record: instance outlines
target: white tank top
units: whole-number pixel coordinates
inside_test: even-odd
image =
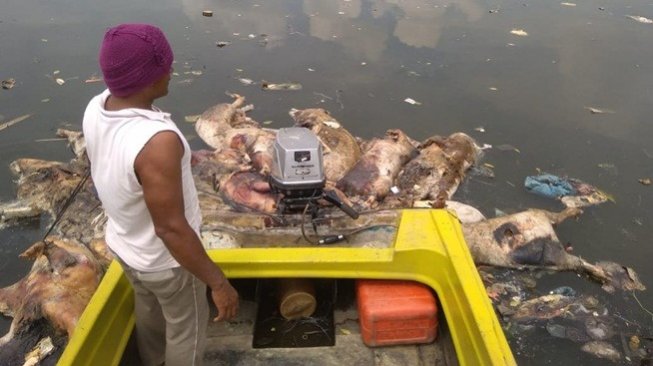
[[[154,111],[134,108],[117,111],[108,111],[103,108],[110,91],[106,90],[91,100],[85,111],[83,122],[83,128],[88,156],[91,163],[91,175],[104,209],[108,217],[106,229],[106,241],[111,250],[116,254],[129,266],[139,271],[152,272],[178,267],[178,263],[169,252],[163,242],[155,233],[153,222],[144,200],[143,191],[134,171],[134,163],[137,156],[148,141],[157,133],[163,131],[173,131],[179,135],[184,147],[184,154],[181,162],[184,206],[186,219],[198,235],[202,219],[190,164],[191,150],[185,138],[167,114],[154,107]]]

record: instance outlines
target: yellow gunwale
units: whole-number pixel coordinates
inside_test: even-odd
[[[429,286],[437,293],[450,330],[459,363],[463,365],[517,365],[467,247],[457,218],[446,210],[403,209],[394,246],[387,248],[305,247],[295,248],[245,248],[208,250],[209,255],[222,269],[229,278],[271,278],[290,277],[396,279],[419,281]],[[133,306],[133,293],[119,265],[114,261],[110,266],[101,283],[78,322],[76,329],[59,360],[58,365],[118,365],[134,325]]]

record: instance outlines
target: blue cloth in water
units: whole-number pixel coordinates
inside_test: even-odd
[[[538,176],[527,176],[524,183],[526,189],[530,192],[550,198],[557,198],[565,196],[575,195],[577,192],[568,179],[563,178],[550,174],[543,174]]]

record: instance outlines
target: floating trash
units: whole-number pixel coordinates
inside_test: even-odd
[[[231,42],[227,41],[219,41],[215,43],[218,48],[222,48],[226,46],[231,44]]]
[[[206,17],[212,17],[213,15],[213,11],[208,10],[204,10],[203,12],[202,10],[202,15]]]
[[[566,6],[572,7],[576,7],[578,5],[574,3],[565,2],[561,2],[561,5]]]
[[[638,336],[634,335],[632,336],[631,336],[628,342],[628,347],[629,345],[630,350],[634,352],[638,350],[640,346],[640,340]]]
[[[90,76],[85,80],[85,83],[92,83],[99,82],[103,81],[103,78],[98,76],[95,74],[94,74]]]
[[[61,85],[65,84],[65,80],[60,78],[56,78],[55,81],[57,84],[61,86]]]
[[[510,32],[511,34],[519,36],[528,36],[528,33],[522,29],[512,29]]]
[[[244,78],[239,78],[237,79],[241,84],[246,85],[251,85],[255,83],[252,79]]]
[[[641,23],[648,24],[653,24],[653,20],[642,16],[640,16],[626,15],[626,17]]]
[[[23,121],[32,116],[32,114],[26,114],[19,117],[13,119],[7,122],[0,124],[0,131],[1,131],[13,125]]]
[[[616,362],[622,358],[621,354],[615,347],[608,343],[601,341],[593,341],[587,343],[581,347],[582,351],[589,353],[599,358],[606,359]]]
[[[406,98],[405,100],[404,98],[404,102],[414,105],[421,105],[421,103],[411,98]]]
[[[559,199],[568,207],[584,207],[599,204],[613,199],[608,195],[595,187],[591,185],[574,178],[560,177],[550,174],[542,174],[537,176],[527,176],[525,180],[524,185],[527,191],[546,197]]]
[[[30,352],[26,354],[24,358],[25,362],[24,365],[37,365],[55,350],[55,346],[54,346],[50,337],[47,337],[42,339],[34,346]]]
[[[15,85],[16,84],[16,80],[12,78],[10,78],[0,82],[2,88],[8,90],[8,89],[12,89]]]
[[[501,151],[513,151],[519,153],[520,153],[520,150],[517,148],[511,145],[507,144],[503,144],[495,146],[495,148]]]
[[[189,123],[194,123],[199,119],[201,115],[189,115],[184,117],[185,121]]]
[[[483,132],[481,133],[485,132],[485,131],[484,127],[477,127],[473,129],[476,131],[481,132]]]
[[[281,91],[288,90],[293,91],[300,90],[302,89],[302,85],[298,83],[274,83],[262,82],[261,86],[263,90]]]
[[[613,164],[609,163],[599,163],[597,166],[602,169],[611,174],[612,175],[618,175],[618,171],[617,167]]]
[[[647,186],[652,184],[652,180],[649,178],[641,178],[643,179],[638,179],[638,182],[642,184]]]
[[[584,107],[592,114],[611,114],[615,113],[614,111],[607,109],[598,108],[592,107]]]

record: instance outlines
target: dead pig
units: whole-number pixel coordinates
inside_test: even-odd
[[[265,213],[266,214],[275,214],[277,210],[278,195],[271,192],[269,184],[266,177],[256,172],[246,171],[234,173],[227,178],[225,182],[220,188],[221,196],[231,207],[237,211]]]
[[[203,112],[195,124],[195,129],[199,137],[208,145],[216,149],[220,149],[225,147],[224,137],[227,131],[233,128],[258,127],[259,124],[247,117],[245,113],[249,108],[244,106],[245,101],[244,97],[236,94],[232,94],[234,101],[231,103],[221,103],[211,107]]]
[[[563,271],[576,271],[585,273],[604,284],[604,289],[609,290],[616,288],[627,290],[635,289],[642,290],[646,289],[632,269],[610,262],[600,262],[593,265],[581,258],[568,253],[560,242],[553,228],[554,225],[581,213],[580,209],[568,208],[559,213],[555,213],[543,210],[533,209],[514,214],[463,225],[463,232],[475,263],[510,268],[542,268]]]
[[[401,130],[394,129],[387,131],[383,138],[375,138],[368,144],[369,148],[355,165],[342,179],[338,181],[336,186],[348,196],[355,196],[370,197],[379,202],[387,195],[402,167],[411,159],[416,156],[418,152],[409,139]]]
[[[451,198],[464,178],[466,172],[476,161],[478,154],[478,150],[473,139],[464,133],[456,133],[446,138],[434,136],[421,143],[419,147],[419,155],[406,164],[397,178],[396,184],[402,195],[409,195],[415,200],[434,200],[432,206],[436,208],[444,208],[446,200]]]
[[[72,335],[78,320],[98,285],[103,272],[102,266],[85,246],[75,241],[63,239],[56,237],[49,237],[45,242],[38,242],[25,251],[20,257],[34,259],[34,265],[27,276],[11,286],[0,289],[0,311],[4,314],[13,318],[9,332],[0,339],[0,345],[7,343],[19,332],[33,322],[45,317],[59,332]]]

